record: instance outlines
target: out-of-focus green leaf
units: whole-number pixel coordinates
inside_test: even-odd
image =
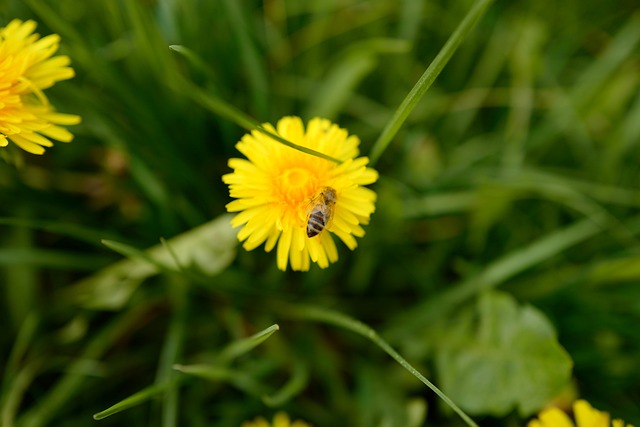
[[[538,310],[531,306],[519,306],[513,297],[504,293],[492,291],[480,296],[477,305],[462,312],[452,321],[453,327],[448,329],[436,351],[436,361],[443,388],[447,394],[463,408],[473,414],[491,414],[497,416],[504,416],[515,408],[524,416],[530,415],[556,396],[570,381],[572,360],[557,340],[555,331],[549,320]]]
[[[160,272],[159,264],[170,270],[191,269],[209,276],[219,273],[227,267],[235,257],[237,242],[236,233],[230,226],[230,215],[225,214],[201,226],[188,231],[167,241],[172,253],[160,243],[144,252],[144,257],[153,261],[137,258],[122,260],[77,283],[66,291],[74,300],[87,308],[115,310],[124,306],[142,281]],[[125,245],[115,244],[125,252]],[[178,266],[173,255],[177,258]]]

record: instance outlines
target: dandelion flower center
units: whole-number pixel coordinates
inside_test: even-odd
[[[296,207],[306,199],[314,190],[317,180],[310,172],[310,171],[301,167],[294,167],[284,170],[277,181],[276,188],[283,200],[286,200],[290,206]]]
[[[238,213],[232,221],[233,227],[242,227],[237,235],[246,250],[252,250],[264,243],[267,253],[277,246],[277,266],[284,271],[289,263],[294,270],[308,271],[311,260],[323,268],[338,260],[338,253],[332,235],[338,236],[351,250],[358,246],[355,237],[365,236],[361,224],[367,224],[375,208],[376,193],[363,186],[376,182],[378,175],[374,170],[366,167],[368,159],[364,157],[357,158],[359,139],[326,119],[314,118],[305,127],[300,117],[285,117],[278,122],[276,128],[266,123],[265,128],[296,144],[324,153],[343,162],[339,164],[292,149],[258,131],[245,135],[236,146],[248,159],[230,159],[229,166],[235,171],[224,176],[222,180],[230,186],[230,196],[236,199],[227,205],[228,211]],[[323,219],[322,230],[309,238],[306,231],[310,203],[317,199],[318,191],[330,186],[335,192],[336,202],[329,208],[322,210]]]

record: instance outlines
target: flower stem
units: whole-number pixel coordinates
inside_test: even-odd
[[[448,40],[441,50],[397,109],[392,117],[385,127],[372,148],[371,152],[369,156],[372,166],[375,165],[409,115],[438,76],[450,59],[468,33],[473,29],[475,25],[484,14],[492,0],[478,0],[473,6]]]
[[[296,306],[294,307],[287,307],[287,314],[293,315],[294,317],[318,321],[338,326],[356,333],[370,340],[381,348],[402,366],[434,392],[438,396],[462,418],[469,427],[478,427],[478,425],[447,396],[436,386],[425,377],[384,340],[378,335],[376,331],[364,323],[338,312],[311,306]]]

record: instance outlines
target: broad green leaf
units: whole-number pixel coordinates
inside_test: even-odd
[[[116,310],[124,306],[138,286],[146,279],[165,269],[175,271],[186,269],[192,269],[209,276],[219,273],[227,267],[235,257],[237,242],[236,233],[230,226],[230,215],[225,214],[203,225],[179,235],[167,241],[170,251],[161,243],[143,252],[115,242],[108,242],[109,246],[118,251],[132,257],[118,262],[79,282],[68,290],[69,295],[80,304],[88,308]]]
[[[456,325],[443,334],[443,341],[436,351],[436,362],[444,391],[465,410],[473,414],[490,414],[496,416],[503,416],[515,409],[523,416],[530,415],[554,398],[570,381],[572,365],[572,360],[557,340],[553,326],[543,313],[531,306],[519,306],[513,297],[504,293],[493,291],[480,296],[476,307],[472,307],[460,313],[452,324]]]

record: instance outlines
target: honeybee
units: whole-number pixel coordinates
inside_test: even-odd
[[[321,233],[333,218],[334,210],[337,197],[336,190],[330,187],[322,187],[311,199],[307,209],[308,213],[307,218],[307,236],[311,238]]]

